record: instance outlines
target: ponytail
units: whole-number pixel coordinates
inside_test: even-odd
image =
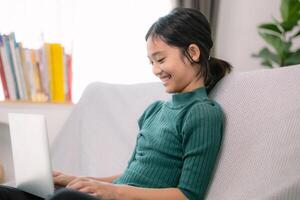
[[[208,66],[207,75],[205,81],[205,86],[208,94],[209,94],[219,80],[223,78],[226,74],[231,72],[232,68],[232,66],[227,62],[223,60],[212,57],[210,57],[210,58],[208,61]]]

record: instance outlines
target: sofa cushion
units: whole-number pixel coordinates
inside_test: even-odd
[[[207,199],[214,200],[271,199],[299,199],[300,193],[300,65],[286,68],[270,69],[239,73],[232,73],[221,81],[212,92],[210,96],[220,103],[225,113],[226,118],[225,122],[223,142],[219,159],[213,179],[207,195]]]

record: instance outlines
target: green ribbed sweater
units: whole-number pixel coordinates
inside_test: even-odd
[[[185,194],[188,199],[193,200],[203,199],[208,186],[218,153],[221,142],[223,117],[222,110],[218,104],[208,98],[205,88],[201,87],[191,92],[173,94],[171,100],[166,102],[158,101],[152,104],[148,107],[140,118],[138,122],[140,130],[138,135],[135,149],[129,162],[127,168],[121,177],[112,182],[116,184],[125,184],[139,187],[152,188],[162,188],[177,187]]]

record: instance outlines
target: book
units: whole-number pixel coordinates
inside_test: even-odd
[[[52,78],[52,70],[51,53],[51,47],[50,43],[45,43],[43,47],[45,50],[45,61],[47,66],[48,78],[47,76],[48,81],[47,85],[48,89],[48,96],[50,101],[53,101],[53,87],[54,89],[52,82],[53,81]]]
[[[47,52],[46,45],[44,45],[39,49],[40,59],[40,70],[42,82],[43,91],[45,95],[49,97],[50,93],[49,90],[49,78],[48,63]]]
[[[10,40],[8,35],[4,35],[4,45],[6,49],[6,54],[9,66],[11,70],[11,72],[13,79],[13,83],[15,86],[15,88],[16,98],[19,99],[21,98],[19,91],[20,91],[19,86],[17,75],[15,69],[13,57],[12,53],[13,53],[11,49]]]
[[[35,95],[39,95],[39,94],[43,93],[42,81],[41,80],[40,68],[39,66],[40,60],[38,52],[38,50],[32,49],[30,50],[31,60],[32,66],[33,80],[35,91]]]
[[[21,63],[23,74],[24,79],[25,83],[25,89],[26,95],[28,99],[31,99],[31,94],[30,90],[31,92],[30,84],[29,71],[28,66],[26,62],[25,49],[24,49],[22,44],[20,41],[19,46],[19,51]]]
[[[6,80],[4,68],[1,53],[0,56],[0,74],[2,85],[2,86],[4,93],[5,99],[9,99],[9,94],[7,85],[7,81]],[[0,46],[2,46],[2,37],[0,34]]]
[[[67,91],[68,89],[67,96],[67,101],[72,102],[72,76],[73,78],[72,71],[72,55],[68,54],[67,56],[66,54],[66,58],[67,62],[66,60],[67,72],[67,88],[68,86]]]
[[[52,101],[57,102],[65,102],[64,76],[63,59],[63,49],[61,45],[59,44],[50,44],[51,64],[51,91]]]
[[[1,46],[0,47],[0,52],[2,59],[2,63],[3,63],[6,80],[8,88],[9,96],[11,100],[17,100],[18,96],[17,95],[16,82],[14,78],[14,76],[10,63],[8,54],[9,54],[7,46],[7,41],[8,39],[6,35],[3,35],[2,38],[3,38],[2,42],[3,42]]]
[[[24,55],[24,59],[25,65],[22,67],[27,70],[26,72],[28,79],[28,87],[30,95],[29,94],[29,99],[32,99],[36,92],[34,81],[33,72],[33,65],[31,61],[31,50],[26,48],[25,48],[23,53]]]
[[[20,60],[20,56],[18,53],[18,46],[16,42],[15,35],[14,33],[10,33],[8,36],[8,39],[10,50],[11,68],[12,67],[14,72],[16,83],[17,81],[17,94],[19,94],[19,99],[26,99],[26,95],[25,91],[26,91],[24,78],[23,75],[22,68]]]

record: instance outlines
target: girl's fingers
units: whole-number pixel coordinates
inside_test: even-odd
[[[77,188],[79,186],[77,185],[84,184],[84,182],[90,181],[89,180],[89,179],[81,177],[77,177],[79,178],[76,178],[69,182],[70,183],[66,186],[70,188],[72,188],[74,187],[75,184]]]
[[[97,193],[90,193],[90,195],[91,195],[98,198],[99,196],[98,197]]]
[[[81,181],[77,182],[69,186],[67,186],[68,188],[76,190],[80,190],[87,186],[87,183],[84,181]]]
[[[52,172],[53,176],[58,176],[62,174],[63,173],[56,171],[54,171]]]
[[[66,182],[66,178],[61,176],[57,176],[53,178],[54,182],[54,183],[58,184],[62,184]]]
[[[76,178],[74,179],[68,183],[66,187],[68,188],[75,184],[78,180],[78,178]]]
[[[80,192],[92,194],[96,192],[95,191],[94,187],[89,186],[85,186],[87,187],[84,187],[79,190]]]

